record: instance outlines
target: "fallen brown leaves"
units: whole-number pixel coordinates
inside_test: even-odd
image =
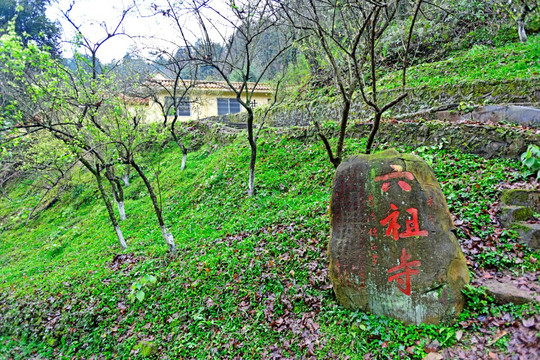
[[[519,314],[523,318],[517,318],[509,312],[503,311],[495,315],[480,315],[476,318],[469,319],[460,323],[463,330],[457,340],[460,345],[445,349],[441,352],[445,359],[491,359],[534,360],[540,358],[540,315]],[[523,263],[527,258],[522,245],[518,243],[504,244],[501,238],[504,229],[498,219],[500,208],[499,203],[495,203],[488,211],[491,224],[494,228],[493,233],[483,238],[474,235],[473,228],[469,221],[455,219],[454,224],[466,236],[459,239],[470,269],[474,275],[471,284],[476,287],[480,287],[487,279],[495,279],[500,282],[509,282],[522,289],[538,295],[540,291],[540,285],[537,281],[540,277],[540,271],[530,272],[518,275],[514,272],[506,271],[497,266],[488,266],[478,261],[478,255],[503,249],[503,256],[517,264]],[[498,189],[521,188],[532,188],[538,185],[535,179],[531,181],[511,184],[501,184]]]
[[[444,349],[442,353],[445,359],[494,359],[533,360],[538,359],[540,344],[540,340],[537,335],[540,330],[540,315],[519,320],[514,318],[511,314],[505,313],[498,317],[490,316],[480,316],[476,319],[472,319],[459,323],[465,331],[472,331],[472,335],[460,346]],[[507,338],[500,345],[496,344],[502,339]]]
[[[137,256],[133,253],[126,254],[115,254],[109,266],[111,270],[116,271],[122,270],[125,272],[129,272],[134,267],[132,266],[142,260],[142,256]]]
[[[304,238],[300,236],[296,243],[296,247],[287,252],[273,255],[273,260],[267,262],[259,279],[263,284],[266,279],[279,279],[285,290],[278,295],[269,292],[258,291],[252,297],[248,296],[241,298],[238,304],[238,315],[248,321],[257,313],[259,304],[263,304],[263,319],[270,329],[279,335],[279,342],[270,345],[263,350],[262,357],[272,359],[288,359],[295,354],[293,348],[298,347],[304,354],[305,359],[314,358],[316,349],[321,349],[327,341],[321,336],[318,319],[322,306],[322,296],[312,296],[313,290],[330,290],[332,287],[328,277],[326,253],[326,242],[315,237]],[[275,271],[275,267],[292,261],[302,261],[307,274],[308,285],[300,285],[296,282],[294,269],[288,272]],[[273,235],[287,233],[292,236],[298,231],[302,231],[301,227],[293,224],[277,225],[257,231],[255,235]],[[254,250],[257,256],[262,256],[267,248],[267,244],[262,240]],[[231,246],[240,239],[238,234],[221,239]],[[243,234],[245,238],[249,234]]]

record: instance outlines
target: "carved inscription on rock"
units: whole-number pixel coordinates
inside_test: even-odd
[[[388,150],[375,155],[360,155],[344,161],[338,168],[334,182],[330,210],[332,230],[332,237],[329,245],[330,275],[337,298],[345,306],[399,319],[407,323],[438,323],[454,319],[462,309],[464,300],[461,290],[469,280],[465,259],[452,232],[453,224],[443,195],[432,171],[422,159],[413,155],[401,154],[394,150]]]

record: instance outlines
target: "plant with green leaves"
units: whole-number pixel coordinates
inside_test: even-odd
[[[125,219],[121,183],[115,175],[114,167],[121,163],[133,167],[142,178],[149,192],[163,237],[172,253],[175,249],[174,238],[165,225],[158,196],[140,161],[139,150],[144,154],[144,145],[153,141],[157,132],[141,130],[141,116],[130,114],[121,100],[122,89],[118,87],[114,74],[98,63],[97,52],[105,42],[115,36],[130,8],[123,12],[114,33],[107,35],[104,39],[93,42],[82,33],[80,26],[75,24],[70,16],[70,9],[63,14],[78,32],[74,43],[77,47],[74,55],[75,69],[67,68],[59,61],[32,43],[26,47],[12,29],[0,39],[1,44],[0,55],[3,61],[2,71],[9,72],[18,80],[12,84],[12,93],[19,95],[29,93],[33,105],[27,109],[15,106],[16,112],[8,113],[1,121],[6,126],[1,130],[13,139],[26,133],[39,132],[47,132],[66,145],[95,178],[102,198],[122,248],[127,247],[115,213],[103,183],[107,180],[113,190],[113,196],[117,203],[121,219]],[[36,67],[38,71],[27,71]]]
[[[12,25],[6,34],[0,38],[0,57],[2,61],[1,71],[9,74],[13,80],[2,87],[2,92],[10,94],[11,104],[16,111],[4,111],[0,120],[3,141],[10,142],[29,134],[44,132],[49,134],[64,144],[81,163],[94,175],[101,195],[122,248],[127,247],[121,230],[103,185],[106,164],[110,162],[111,147],[100,134],[104,129],[101,122],[101,104],[105,109],[108,98],[107,93],[110,83],[108,78],[98,75],[96,70],[88,72],[83,70],[88,60],[76,53],[74,57],[78,62],[79,68],[74,72],[64,68],[60,61],[31,41],[26,46],[20,37],[16,34]]]
[[[526,152],[521,155],[521,159],[522,165],[527,168],[526,172],[528,175],[532,175],[536,174],[536,178],[540,180],[540,149],[538,146],[530,144]]]
[[[47,7],[51,5],[52,0],[3,0],[0,4],[0,29],[8,28],[10,20],[14,19],[14,28],[17,34],[22,37],[25,44],[33,42],[43,49],[48,51],[56,56],[59,52],[60,34],[60,29],[57,24],[49,19],[46,15]]]
[[[145,299],[146,293],[157,283],[157,279],[154,275],[146,274],[141,278],[137,281],[134,282],[131,286],[131,291],[128,296],[129,300],[133,303],[137,299],[140,303]]]
[[[275,321],[281,318],[304,327],[312,321],[320,327],[307,335],[317,335],[322,344],[313,348],[315,357],[326,358],[332,352],[338,358],[403,358],[422,359],[425,355],[424,347],[437,339],[442,347],[452,346],[457,329],[465,333],[458,346],[468,346],[469,331],[458,326],[433,325],[409,326],[394,320],[344,309],[336,303],[326,272],[327,235],[330,231],[327,212],[328,197],[334,171],[328,165],[324,150],[313,137],[304,137],[302,130],[267,129],[260,141],[260,187],[256,197],[237,197],[246,184],[240,173],[249,159],[250,150],[243,138],[233,138],[231,143],[209,143],[191,153],[191,166],[180,172],[182,155],[171,142],[153,160],[159,165],[164,207],[170,215],[168,219],[182,241],[178,245],[180,256],[169,257],[164,246],[155,242],[156,231],[147,202],[148,194],[140,177],[136,177],[125,192],[131,208],[139,216],[129,216],[125,230],[132,254],[127,254],[117,270],[111,268],[111,258],[116,258],[115,239],[102,232],[109,222],[105,211],[95,211],[99,206],[93,178],[87,171],[76,172],[81,185],[75,216],[63,216],[74,207],[72,195],[68,193],[49,211],[43,213],[39,226],[6,228],[19,211],[16,205],[0,198],[0,301],[7,305],[0,308],[0,342],[9,355],[33,351],[31,341],[36,341],[36,356],[51,358],[54,349],[58,357],[90,358],[96,352],[123,360],[135,355],[131,351],[142,338],[155,337],[161,357],[216,358],[264,358],[269,344],[291,342],[289,357],[300,358],[308,351],[294,327],[279,328]],[[496,186],[502,182],[524,180],[517,161],[506,159],[486,159],[472,155],[426,147],[419,152],[422,157],[429,156],[446,197],[452,190],[457,196],[449,204],[451,212],[469,225],[470,235],[457,231],[462,245],[471,235],[486,243],[495,230],[487,212],[500,196]],[[508,245],[469,254],[471,261],[486,269],[497,268],[519,273],[539,270],[538,253],[517,245],[517,239],[504,236]],[[69,305],[76,311],[64,311],[55,329],[73,329],[53,350],[38,337],[47,334],[48,315]],[[135,291],[133,304],[128,297],[133,283],[141,281],[146,273],[157,277],[156,285],[146,284]],[[348,153],[353,154],[365,148],[365,139],[347,138],[345,145]],[[9,195],[15,199],[28,189],[27,182],[9,186]],[[459,320],[476,319],[480,313],[468,306]],[[223,347],[223,341],[248,339],[241,347]],[[481,303],[475,308],[507,311],[498,304]],[[501,261],[502,257],[518,253],[521,263]],[[146,293],[142,302],[135,297],[140,289]],[[523,317],[520,311],[512,316],[512,322]],[[495,253],[487,262],[480,254]],[[49,248],[39,245],[49,236]],[[34,334],[26,322],[38,329]],[[96,233],[104,241],[96,243]]]
[[[480,288],[467,284],[462,291],[467,299],[467,304],[468,308],[477,312],[481,314],[485,314],[489,313],[490,307],[494,302],[493,298],[487,294],[485,288],[481,287]]]

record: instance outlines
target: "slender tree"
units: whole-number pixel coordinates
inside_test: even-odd
[[[32,43],[25,46],[13,31],[1,37],[0,55],[4,60],[2,70],[11,73],[17,81],[10,84],[12,94],[30,94],[33,105],[27,108],[22,108],[17,105],[16,99],[9,104],[0,121],[5,139],[11,139],[38,132],[47,132],[65,144],[94,177],[111,221],[122,247],[126,245],[104,183],[108,181],[111,186],[122,217],[123,204],[121,204],[122,197],[113,167],[117,165],[119,157],[122,162],[135,168],[148,188],[164,238],[171,251],[175,249],[172,235],[165,228],[161,210],[158,206],[152,185],[144,173],[143,169],[136,160],[134,152],[120,153],[120,148],[126,148],[126,144],[133,144],[134,139],[138,139],[131,130],[135,127],[130,123],[118,105],[122,97],[118,90],[113,72],[108,68],[100,66],[97,56],[99,50],[106,40],[120,34],[121,24],[130,9],[125,10],[112,32],[108,32],[105,38],[94,43],[84,36],[81,26],[77,25],[70,17],[70,9],[63,14],[78,32],[79,45],[87,52],[85,56],[76,51],[74,57],[76,66],[68,68]],[[32,64],[38,64],[38,72],[34,69],[30,70]],[[132,150],[141,147],[131,146]]]
[[[371,131],[367,142],[366,153],[370,154],[384,112],[405,98],[406,70],[409,64],[408,54],[413,30],[423,0],[415,0],[412,14],[408,17],[409,27],[403,42],[402,61],[403,76],[402,91],[400,95],[386,103],[382,103],[378,97],[377,78],[377,69],[380,63],[378,50],[384,34],[391,26],[395,26],[398,11],[408,0],[394,0],[383,2],[367,0],[360,1],[324,0],[297,0],[280,2],[282,13],[293,27],[302,32],[308,33],[320,49],[321,59],[331,71],[332,79],[341,99],[342,104],[338,138],[335,152],[315,119],[315,125],[324,144],[330,161],[336,168],[342,162],[344,142],[352,104],[359,91],[362,101],[372,109],[374,114]]]
[[[107,118],[112,125],[111,131],[107,138],[115,147],[115,154],[121,163],[132,167],[141,178],[148,192],[163,238],[172,254],[176,249],[173,235],[169,230],[165,223],[159,183],[159,174],[156,170],[155,176],[158,183],[157,187],[153,185],[144,168],[142,161],[149,145],[160,145],[164,141],[166,133],[158,123],[147,124],[144,128],[142,120],[145,117],[138,113],[133,114],[133,109],[130,110],[119,101],[114,104],[113,110]],[[120,181],[116,179],[115,183],[120,187]]]
[[[151,77],[142,84],[143,90],[142,96],[151,98],[154,104],[156,104],[163,119],[161,123],[162,127],[170,134],[174,142],[182,152],[181,172],[185,169],[188,152],[188,148],[183,140],[178,128],[178,124],[180,117],[180,112],[185,109],[191,109],[192,105],[196,103],[196,100],[190,96],[191,92],[198,84],[198,65],[188,57],[187,49],[181,48],[174,52],[167,51],[163,49],[159,50],[159,57],[152,62],[154,71],[164,73],[167,79]]]

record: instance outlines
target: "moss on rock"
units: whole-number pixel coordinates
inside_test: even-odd
[[[156,344],[152,343],[154,342],[141,341],[138,345],[140,352],[141,356],[146,357],[152,356],[152,355],[156,354],[158,349]]]
[[[529,195],[532,191],[531,190],[517,189],[507,189],[502,191],[501,201],[505,204],[510,205],[524,206],[528,206]]]
[[[53,336],[49,336],[46,340],[47,345],[51,346],[49,347],[54,347],[58,346],[59,342],[59,340]]]
[[[464,302],[461,290],[469,281],[469,275],[465,259],[452,232],[454,226],[443,194],[432,170],[420,157],[391,149],[371,155],[358,155],[345,160],[337,169],[331,200],[330,213],[332,236],[329,246],[329,274],[338,301],[345,307],[392,317],[410,324],[435,324],[452,322],[462,309]],[[396,273],[409,265],[410,272]]]

